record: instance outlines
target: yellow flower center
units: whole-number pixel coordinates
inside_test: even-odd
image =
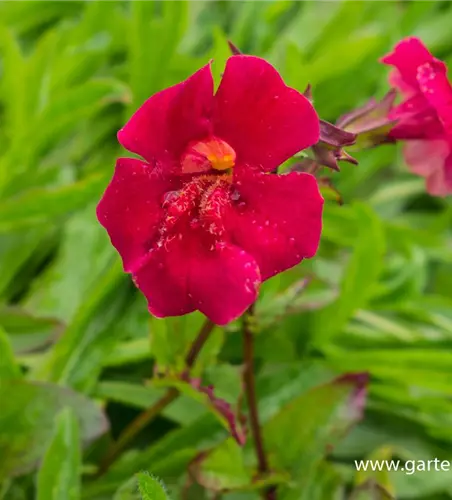
[[[219,171],[226,171],[235,166],[236,154],[233,148],[227,142],[215,137],[211,138],[191,143],[184,154],[181,161],[182,165],[182,169],[184,173],[206,172],[212,169]]]

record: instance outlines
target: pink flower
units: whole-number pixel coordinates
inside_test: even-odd
[[[296,172],[285,175],[269,174],[283,162],[301,150],[315,144],[319,138],[319,120],[310,102],[300,93],[286,86],[277,71],[265,61],[257,57],[238,55],[228,59],[221,83],[215,95],[210,65],[205,66],[185,81],[158,93],[147,100],[118,134],[119,143],[145,159],[119,158],[112,180],[98,206],[97,215],[122,258],[125,271],[132,274],[134,282],[147,298],[150,313],[158,317],[180,315],[199,310],[217,324],[225,324],[241,315],[256,299],[260,283],[314,255],[319,245],[323,201],[314,176]]]
[[[395,67],[390,76],[390,84],[400,91],[403,97],[403,102],[392,108],[388,118],[397,120],[397,124],[390,133],[390,137],[397,140],[405,140],[404,155],[407,163],[413,172],[426,178],[428,192],[433,195],[443,196],[452,193],[452,88],[447,78],[447,69],[444,63],[433,56],[418,38],[407,38],[398,43],[393,52],[383,57],[382,62]]]

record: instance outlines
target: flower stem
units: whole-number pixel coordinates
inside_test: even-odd
[[[252,435],[258,464],[258,470],[260,474],[268,474],[270,470],[267,458],[265,451],[263,437],[260,424],[255,386],[254,363],[254,336],[250,324],[250,319],[252,319],[254,314],[254,304],[249,308],[245,318],[243,331],[244,359],[245,366],[244,371],[244,381],[249,411],[250,425]],[[265,496],[266,500],[276,500],[276,489],[272,486],[265,490]]]
[[[210,320],[206,320],[200,330],[196,338],[192,344],[190,349],[185,359],[185,363],[187,368],[192,368],[195,363],[200,352],[203,347],[208,339],[212,331],[216,325],[212,322]]]
[[[97,476],[101,476],[107,471],[120,455],[124,449],[137,435],[142,430],[147,426],[170,404],[179,396],[179,391],[174,388],[170,388],[165,393],[157,402],[141,413],[124,429],[115,442],[111,445],[101,463],[99,469]],[[205,344],[216,325],[207,319],[201,328],[188,353],[185,360],[186,369],[189,369],[193,367],[201,350]]]

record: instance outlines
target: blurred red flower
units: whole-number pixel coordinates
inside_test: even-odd
[[[121,255],[126,272],[132,273],[134,282],[147,298],[150,313],[158,317],[182,315],[198,309],[217,324],[225,324],[241,315],[256,299],[260,283],[314,255],[319,245],[323,201],[315,178],[308,174],[295,172],[284,175],[269,174],[283,162],[301,150],[315,144],[319,138],[319,120],[313,107],[302,94],[286,86],[277,71],[267,62],[257,57],[239,55],[229,58],[219,88],[215,94],[210,65],[205,66],[185,81],[158,93],[147,100],[118,134],[119,142],[127,149],[145,159],[118,158],[114,175],[97,208],[98,219],[108,232],[112,243]]]
[[[382,62],[394,67],[389,79],[392,86],[398,90],[404,98],[402,102],[391,109],[388,118],[398,121],[388,137],[398,140],[405,140],[404,155],[407,163],[413,172],[426,178],[428,192],[433,195],[443,196],[452,193],[452,88],[447,77],[447,69],[444,63],[433,56],[418,38],[409,37],[399,42],[391,53],[382,58]]]

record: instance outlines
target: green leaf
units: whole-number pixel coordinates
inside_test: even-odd
[[[269,455],[273,458],[274,465],[291,471],[297,479],[297,491],[307,492],[313,478],[314,471],[324,457],[328,449],[335,445],[349,428],[362,417],[362,411],[365,395],[365,389],[366,377],[356,374],[337,379],[332,382],[312,389],[290,402],[268,422],[264,426],[264,436]]]
[[[115,102],[129,102],[130,98],[127,88],[121,83],[113,79],[100,80],[89,81],[70,90],[65,89],[62,95],[54,99],[37,119],[34,125],[35,132],[32,137],[35,154],[45,152],[54,144],[71,135],[76,127],[85,120],[90,119],[100,111]]]
[[[203,386],[200,379],[191,379],[187,382],[177,379],[166,378],[157,380],[153,383],[158,387],[160,386],[167,387],[173,387],[186,396],[198,402],[210,411],[226,429],[227,429],[237,442],[243,445],[246,439],[245,430],[239,414],[239,407],[238,400],[233,406],[225,400],[218,397],[213,386]]]
[[[318,39],[323,35],[326,39],[331,31],[331,26],[338,22],[339,17],[343,23],[344,8],[343,4],[334,3],[326,10],[322,4],[313,2],[304,4],[298,15],[290,19],[291,22],[286,31],[286,37],[300,48],[305,50],[308,55],[311,51],[318,50]]]
[[[46,25],[50,22],[58,20],[70,15],[77,14],[80,9],[80,4],[76,2],[66,5],[58,3],[48,2],[40,3],[42,2],[30,3],[27,2],[22,4],[2,5],[2,18],[6,23],[14,28],[14,30],[22,35],[28,32]]]
[[[63,331],[64,326],[57,318],[35,316],[26,310],[16,306],[0,306],[0,326],[9,334],[12,347],[15,353],[26,353],[30,351],[34,351],[44,347],[49,344]]]
[[[229,438],[223,443],[204,456],[193,464],[193,472],[198,482],[209,490],[217,491],[228,490],[245,489],[251,487],[253,478],[252,471],[246,468],[243,454],[243,450],[233,439]]]
[[[227,42],[227,36],[218,26],[214,26],[212,36],[213,34],[213,43],[211,51],[211,56],[213,60],[212,65],[212,72],[214,79],[215,84],[218,88],[225,67],[226,61],[231,55],[231,52]]]
[[[137,473],[138,482],[138,486],[143,500],[169,500],[169,497],[168,497],[164,487],[158,479],[151,475],[144,473]]]
[[[2,58],[2,78],[0,86],[0,96],[6,105],[5,111],[5,115],[9,130],[7,131],[10,139],[17,135],[21,137],[27,121],[26,96],[26,63],[22,53],[18,42],[7,27],[0,25],[0,54]],[[2,180],[6,179],[7,172],[2,171],[2,166],[0,163],[0,193],[2,190]]]
[[[138,490],[138,486],[136,477],[132,477],[121,485],[116,491],[114,495],[112,500],[141,500],[142,498]]]
[[[372,480],[370,480],[355,489],[350,496],[350,500],[394,500],[394,497],[390,493],[386,491],[384,487]]]
[[[14,355],[10,341],[6,333],[0,325],[0,380],[15,379],[20,378],[22,374],[20,368],[15,360]]]
[[[55,188],[36,188],[28,191],[16,197],[4,200],[0,204],[0,233],[21,227],[36,226],[34,225],[49,223],[49,220],[68,215],[74,211],[83,208],[88,204],[99,198],[108,181],[108,174],[94,174],[85,179],[66,186]]]
[[[74,412],[69,407],[61,411],[56,418],[56,428],[51,442],[44,456],[37,478],[37,500],[80,500],[81,464],[81,455],[78,420]]]
[[[315,344],[322,344],[341,331],[346,325],[348,321],[358,309],[365,307],[375,291],[377,281],[383,268],[385,248],[385,240],[382,222],[374,212],[367,206],[363,204],[354,204],[354,211],[357,218],[355,228],[355,234],[356,240],[350,260],[344,271],[339,294],[337,300],[317,314],[315,327],[316,333]]]
[[[257,379],[257,390],[261,397],[259,403],[259,414],[264,422],[276,417],[290,402],[320,385],[328,383],[334,375],[331,369],[322,363],[306,362],[301,370],[299,360],[290,365],[286,364],[281,366],[275,365],[267,368]]]
[[[415,349],[406,348],[359,350],[350,349],[346,350],[329,348],[327,354],[330,361],[336,368],[345,371],[354,371],[365,370],[381,379],[401,383],[405,386],[409,380],[410,386],[428,388],[437,391],[449,392],[451,387],[450,367],[452,362],[452,357],[449,351],[442,349]],[[393,363],[396,358],[398,363]]]
[[[201,327],[204,320],[203,316],[199,313],[195,313],[184,316],[172,318],[160,319],[151,319],[150,334],[151,354],[155,358],[159,371],[166,372],[172,369],[179,372],[185,365],[185,356],[188,351],[191,341],[195,334]]]
[[[391,484],[390,479],[389,471],[387,469],[380,471],[374,471],[370,470],[366,471],[362,470],[357,470],[355,480],[355,484],[359,487],[361,487],[365,490],[369,489],[370,490],[375,489],[371,483],[380,486],[386,491],[393,494],[394,490]],[[392,459],[394,455],[393,450],[389,447],[385,446],[378,449],[370,455],[367,459],[373,461],[388,461]],[[364,494],[362,498],[366,498]]]
[[[151,2],[135,2],[131,4],[131,16],[128,22],[127,32],[131,34],[128,38],[129,48],[128,69],[130,77],[130,83],[133,93],[133,105],[130,110],[133,111],[155,92],[174,82],[168,81],[168,68],[175,56],[176,49],[186,28],[188,20],[187,11],[188,3],[184,1],[176,4],[172,2],[161,3],[161,16],[156,11],[156,5]],[[149,50],[149,46],[153,44],[155,40],[159,40],[159,50]]]
[[[52,430],[55,416],[62,408],[68,407],[72,409],[80,422],[81,436],[85,443],[90,442],[106,432],[107,424],[104,414],[96,404],[83,396],[68,389],[54,385],[19,381],[1,381],[0,386],[0,400],[2,404],[2,410],[0,414],[0,455],[2,459],[0,463],[0,478],[22,474],[33,470],[42,456],[52,436]]]
[[[189,464],[196,456],[200,452],[206,451],[225,440],[227,434],[217,419],[211,413],[207,413],[196,420],[165,435],[154,444],[147,448],[138,452],[134,451],[124,454],[106,475],[97,483],[87,486],[86,498],[94,498],[100,493],[111,493],[138,470],[148,470],[168,479],[175,477],[175,470],[180,474],[186,470]]]
[[[206,321],[206,319],[200,312],[195,312],[181,317],[161,319],[153,318],[151,322],[150,332],[151,342],[151,354],[156,360],[158,369],[162,372],[166,373],[169,371],[179,372],[185,368],[185,358],[189,351],[192,342],[196,337]],[[198,357],[195,369],[195,373],[199,373],[201,367],[215,360],[220,350],[224,340],[224,331],[219,328],[214,328]]]
[[[336,468],[326,460],[320,463],[317,468],[313,471],[311,480],[308,489],[304,490],[292,489],[286,489],[281,493],[282,500],[298,500],[302,499],[311,500],[336,500],[345,498],[343,479]]]
[[[95,216],[95,207],[90,204],[87,209],[77,213],[68,220],[61,235],[61,244],[57,256],[52,263],[40,277],[34,281],[32,289],[24,303],[27,309],[41,315],[58,318],[65,322],[70,322],[90,291],[94,288],[99,279],[111,265],[112,260],[117,257],[104,230],[98,222]],[[94,269],[92,264],[95,259],[96,265]]]
[[[77,310],[72,321],[65,332],[35,371],[34,376],[40,380],[55,382],[86,390],[90,388],[95,382],[102,369],[102,360],[107,358],[109,352],[117,341],[121,332],[113,329],[114,324],[123,314],[128,299],[127,288],[120,288],[125,279],[120,261],[116,259],[113,264],[96,283],[85,297],[84,301]]]
[[[151,386],[142,386],[135,384],[122,382],[104,381],[98,384],[94,393],[95,397],[112,401],[138,408],[145,409],[151,406],[163,396],[166,391],[162,389],[158,389]],[[188,397],[181,395],[177,399],[166,408],[162,413],[166,417],[181,424],[186,425],[192,422],[206,412],[199,404]]]
[[[7,298],[11,295],[13,286],[17,284],[16,275],[24,264],[29,262],[36,254],[40,254],[43,244],[46,246],[46,241],[49,236],[49,231],[44,227],[42,231],[38,228],[31,228],[27,232],[17,230],[6,233],[2,233],[0,224],[0,296]],[[0,203],[0,212],[1,210],[1,201]]]
[[[313,84],[317,84],[332,77],[336,77],[351,70],[359,65],[365,58],[377,53],[377,49],[381,47],[381,38],[378,33],[372,33],[369,29],[367,33],[355,34],[344,39],[331,41],[309,66],[309,70]],[[350,57],[340,59],[341,63],[337,65],[338,57],[346,52]]]

